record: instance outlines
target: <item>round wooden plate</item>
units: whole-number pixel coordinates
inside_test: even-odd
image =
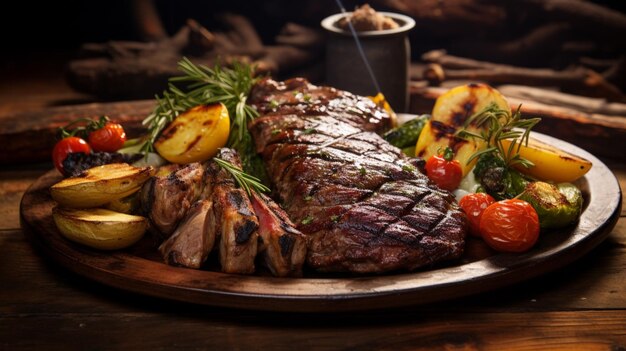
[[[249,276],[225,274],[218,272],[172,267],[162,263],[149,237],[127,251],[102,252],[84,247],[64,239],[56,229],[51,216],[54,204],[47,189],[61,178],[57,171],[49,172],[36,181],[23,196],[20,209],[23,227],[31,242],[56,261],[76,273],[108,285],[148,295],[201,304],[260,310],[314,312],[376,309],[421,304],[468,295],[512,284],[559,268],[579,258],[605,239],[617,222],[621,208],[621,192],[616,178],[602,162],[586,151],[552,137],[534,133],[536,138],[592,161],[593,166],[589,173],[577,182],[585,196],[585,206],[582,216],[576,226],[542,234],[537,245],[525,254],[496,254],[478,240],[470,238],[464,259],[459,261],[411,273],[358,277],[314,275],[303,278],[277,278],[266,276]]]

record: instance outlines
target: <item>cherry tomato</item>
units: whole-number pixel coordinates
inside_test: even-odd
[[[494,203],[485,209],[480,220],[480,233],[487,244],[494,249],[498,251],[509,252],[522,252],[531,248],[536,242],[538,238],[540,229],[538,216],[535,210],[528,202],[517,199],[510,199],[501,201]]]
[[[122,126],[116,123],[108,122],[104,126],[89,133],[88,137],[88,141],[92,148],[97,151],[114,152],[121,148],[126,140],[126,135]]]
[[[481,237],[479,226],[480,226],[480,220],[484,210],[495,202],[494,198],[485,193],[471,193],[466,195],[459,201],[459,205],[466,214],[468,219],[471,234],[478,237]]]
[[[53,147],[52,157],[54,165],[61,173],[65,174],[63,166],[63,162],[69,153],[76,153],[81,152],[87,154],[91,153],[91,149],[86,141],[80,138],[71,136],[73,137],[68,137],[61,140]]]
[[[458,161],[452,159],[453,153],[451,149],[448,146],[442,155],[432,155],[427,161],[425,167],[426,175],[441,188],[450,191],[457,189],[462,179],[462,169]]]

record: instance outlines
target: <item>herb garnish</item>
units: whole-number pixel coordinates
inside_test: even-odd
[[[519,153],[522,145],[527,146],[531,129],[541,120],[540,118],[522,119],[520,111],[521,104],[513,114],[505,109],[500,108],[496,103],[492,103],[485,108],[470,117],[465,121],[464,128],[458,132],[458,136],[465,139],[471,138],[485,141],[487,144],[486,148],[473,154],[468,160],[469,162],[478,157],[485,154],[494,154],[503,161],[506,166],[510,167],[517,164],[527,168],[534,166],[532,162],[522,157]],[[482,130],[479,134],[468,130],[467,127],[471,125],[479,127],[487,124],[487,130]],[[502,140],[511,139],[509,147],[505,150]]]
[[[212,159],[218,164],[218,165],[231,174],[241,188],[245,189],[249,196],[251,193],[251,188],[257,192],[268,192],[270,189],[266,186],[257,178],[242,171],[244,170],[237,167],[231,163],[216,157]]]
[[[314,219],[314,217],[310,215],[306,217],[301,221],[301,224],[306,225],[311,223]]]

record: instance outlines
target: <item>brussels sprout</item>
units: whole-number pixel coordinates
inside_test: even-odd
[[[393,145],[400,148],[414,147],[424,126],[429,119],[431,115],[421,115],[405,123],[401,126],[393,129],[383,134],[383,138]]]
[[[566,226],[576,221],[580,215],[582,208],[582,195],[580,189],[569,183],[564,183],[557,185],[550,184],[545,182],[537,181],[529,184],[518,198],[529,202],[535,209],[539,217],[541,228],[558,228]]]
[[[506,167],[504,161],[496,156],[492,153],[487,153],[480,156],[478,161],[473,171],[476,178],[480,183],[483,190],[497,200],[510,199],[515,197],[524,191],[525,187],[531,182],[515,169]]]

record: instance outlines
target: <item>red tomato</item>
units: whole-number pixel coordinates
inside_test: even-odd
[[[63,162],[69,153],[76,153],[81,152],[87,154],[91,153],[91,147],[82,139],[77,137],[68,137],[61,140],[53,147],[52,157],[54,165],[61,173],[65,174],[63,166]]]
[[[485,193],[473,193],[466,195],[459,201],[459,205],[466,214],[468,219],[470,230],[470,234],[479,237],[481,236],[479,227],[482,214],[485,209],[495,202],[494,198]]]
[[[480,232],[483,238],[488,245],[497,251],[510,252],[522,252],[531,248],[536,242],[538,238],[540,229],[538,216],[535,210],[528,202],[517,199],[510,199],[497,202],[485,209],[480,220]]]
[[[434,155],[427,160],[425,168],[427,176],[441,188],[450,191],[452,191],[459,187],[462,177],[462,170],[459,162],[442,156]]]
[[[122,126],[116,123],[108,122],[104,126],[89,133],[88,138],[89,143],[94,150],[108,152],[115,152],[121,148],[126,140],[126,135]]]

